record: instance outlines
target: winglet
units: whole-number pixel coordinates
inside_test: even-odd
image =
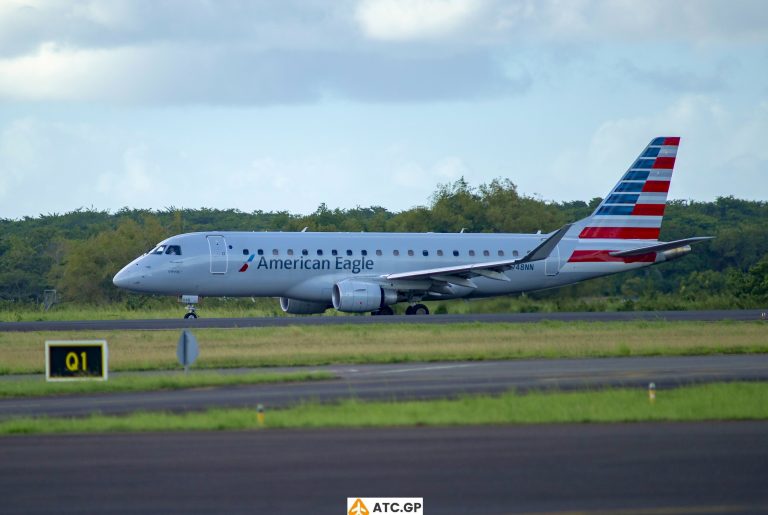
[[[572,224],[566,224],[543,242],[519,261],[521,263],[544,260],[548,257],[571,227]]]

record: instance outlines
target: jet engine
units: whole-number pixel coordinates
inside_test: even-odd
[[[332,293],[332,302],[335,309],[345,312],[361,312],[374,311],[386,305],[397,303],[397,295],[396,291],[381,288],[378,284],[358,280],[348,279],[339,282],[334,285]]]
[[[690,245],[686,245],[684,246],[666,250],[661,252],[664,261],[668,261],[682,257],[692,251]]]
[[[325,303],[321,303],[304,301],[282,297],[280,299],[280,306],[283,311],[290,314],[310,314],[323,313],[329,306]]]

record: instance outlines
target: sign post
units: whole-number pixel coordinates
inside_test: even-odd
[[[199,348],[195,336],[189,331],[185,329],[182,331],[177,348],[177,357],[180,364],[184,367],[185,373],[188,373],[189,366],[192,365],[199,355]]]
[[[86,341],[45,341],[46,379],[48,381],[104,380],[108,380],[108,349],[106,340],[90,340]]]

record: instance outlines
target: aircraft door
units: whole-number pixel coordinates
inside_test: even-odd
[[[550,254],[545,260],[545,272],[547,276],[554,276],[559,273],[560,263],[560,252],[559,245],[554,248]]]
[[[226,274],[228,267],[228,257],[226,241],[224,237],[219,235],[215,235],[207,237],[210,253],[210,274]]]

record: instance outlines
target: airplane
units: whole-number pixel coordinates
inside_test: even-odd
[[[668,242],[658,240],[680,137],[656,137],[646,147],[591,215],[548,234],[463,233],[220,232],[216,231],[179,234],[160,242],[155,248],[126,265],[112,280],[117,287],[135,292],[175,296],[188,307],[184,318],[198,318],[196,306],[204,296],[229,297],[278,297],[283,312],[300,315],[322,313],[331,308],[342,312],[393,315],[393,305],[407,301],[406,315],[430,314],[423,301],[488,297],[555,288],[606,275],[642,268],[682,257],[691,251],[691,244],[712,238],[694,237]]]

